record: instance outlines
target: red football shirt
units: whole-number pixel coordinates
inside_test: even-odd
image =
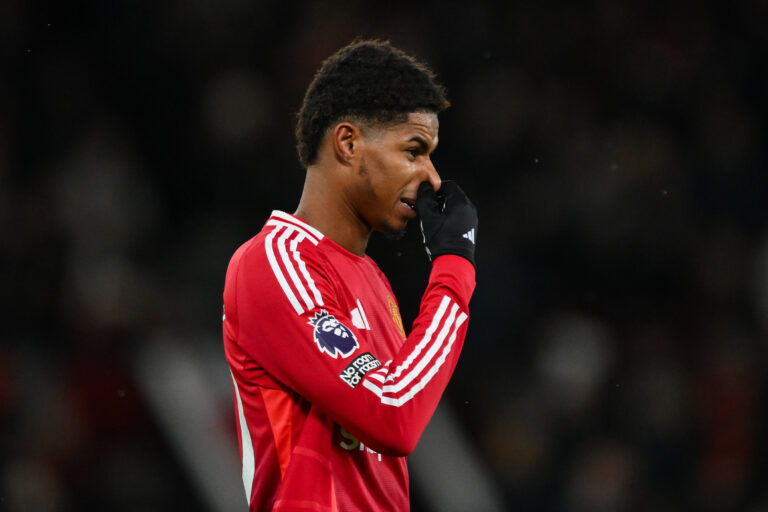
[[[224,347],[232,375],[244,487],[251,511],[409,511],[407,455],[413,450],[436,407],[456,365],[467,328],[468,304],[475,285],[473,264],[460,257],[448,255],[436,258],[413,330],[406,336],[389,282],[371,258],[350,253],[295,216],[275,211],[259,234],[236,250],[228,267],[224,291]]]

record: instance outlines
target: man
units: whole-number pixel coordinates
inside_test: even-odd
[[[455,368],[467,328],[468,304],[475,285],[474,246],[477,217],[474,206],[454,183],[443,183],[429,158],[438,143],[438,113],[448,107],[443,90],[429,70],[388,43],[362,40],[341,49],[322,65],[307,92],[297,120],[298,156],[307,170],[302,198],[294,215],[275,210],[259,234],[235,251],[227,272],[224,293],[224,345],[232,376],[245,490],[251,511],[409,511],[407,459],[429,421]],[[406,337],[390,284],[365,251],[372,230],[399,233],[418,212],[432,268],[430,279],[410,335]]]

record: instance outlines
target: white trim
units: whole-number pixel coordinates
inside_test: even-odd
[[[382,390],[366,378],[362,382],[364,386],[368,389],[373,392],[380,398],[382,397]]]
[[[244,412],[242,401],[238,385],[230,368],[230,372],[236,396],[241,438],[242,460],[242,476],[247,502],[250,507],[250,502],[255,472],[255,457],[251,438]]]
[[[382,375],[378,373],[374,372],[370,372],[367,376],[382,383],[382,385],[385,381],[385,377]]]
[[[270,264],[272,268],[273,272],[285,294],[294,308],[297,314],[301,315],[304,311],[298,300],[288,284],[275,256],[273,245],[275,235],[283,228],[280,226],[276,226],[266,238],[265,243],[265,250]]]
[[[426,386],[434,376],[445,361],[449,353],[456,338],[457,332],[459,328],[467,318],[466,314],[462,312],[459,316],[456,322],[451,336],[448,343],[440,356],[424,377],[405,394],[398,398],[382,397],[382,403],[392,405],[401,406],[407,402]]]
[[[301,233],[295,226],[290,228],[286,228],[279,238],[278,241],[278,249],[284,265],[290,276],[295,288],[303,300],[307,310],[311,310],[314,308],[314,304],[308,294],[306,288],[295,270],[293,262],[289,258],[286,247],[286,239],[294,233]]]
[[[383,387],[382,390],[385,393],[396,393],[401,391],[417,377],[432,360],[440,349],[452,326],[456,317],[456,313],[459,308],[458,304],[454,304],[437,337],[424,356],[413,368],[409,373],[395,383]]]
[[[310,233],[305,231],[304,229],[292,223],[281,221],[282,220],[269,219],[266,223],[266,225],[271,226],[277,226],[290,228],[296,230],[300,232],[315,245],[318,245],[319,241],[317,238]]]
[[[431,324],[426,331],[423,338],[404,362],[396,368],[394,372],[390,373],[387,378],[388,381],[393,381],[401,375],[404,371],[408,369],[413,362],[419,355],[423,349],[431,340],[431,338],[435,331],[438,327],[447,308],[450,302],[450,298],[446,295],[444,296],[438,309],[435,313]]]
[[[390,388],[393,386],[384,386],[380,388],[368,379],[370,377],[380,381],[377,374],[368,374],[363,381],[364,387],[368,389],[378,396],[383,404],[399,407],[406,403],[423,389],[437,373],[449,354],[456,339],[458,330],[468,317],[467,313],[461,312],[456,319],[445,323],[447,327],[453,326],[447,345],[443,349],[441,354],[420,381],[411,386],[408,392],[397,398],[383,395],[391,391],[383,388]],[[443,328],[441,335],[446,332]]]
[[[295,224],[303,228],[313,234],[316,238],[321,239],[325,237],[320,231],[294,216],[278,210],[274,210],[271,214],[271,217],[275,217],[283,219],[293,224]]]
[[[297,249],[297,244],[305,239],[311,239],[312,237],[304,233],[301,233],[291,241],[290,249],[294,256],[294,258],[297,262],[300,270],[307,282],[314,296],[315,302],[320,306],[324,305],[322,298],[322,296],[316,286],[315,283],[307,269],[305,262],[301,258],[300,253]]]

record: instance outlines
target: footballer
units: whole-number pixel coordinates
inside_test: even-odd
[[[243,484],[250,511],[306,512],[409,511],[407,457],[415,447],[451,378],[464,342],[468,321],[468,305],[475,286],[475,237],[478,221],[475,207],[455,183],[442,181],[430,158],[438,143],[438,114],[449,106],[444,90],[428,68],[387,42],[364,40],[343,47],[324,62],[308,88],[299,113],[296,132],[299,161],[307,169],[303,192],[294,214],[275,210],[257,235],[239,247],[231,259],[225,279],[223,335],[226,358],[231,370]],[[417,317],[408,333],[404,330],[395,296],[385,275],[365,252],[372,231],[398,233],[417,217],[432,267]]]

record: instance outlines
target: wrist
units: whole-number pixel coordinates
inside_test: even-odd
[[[437,268],[442,272],[446,271],[450,272],[454,272],[462,274],[470,274],[474,276],[476,272],[476,268],[473,262],[467,258],[456,254],[445,254],[436,257],[432,263],[433,273]]]
[[[435,260],[443,256],[454,256],[459,257],[468,261],[475,267],[475,262],[474,258],[475,254],[475,245],[468,240],[456,238],[445,243],[431,251],[431,259]]]
[[[468,260],[461,256],[450,254],[438,256],[433,262],[429,279],[430,287],[437,286],[444,286],[451,290],[463,301],[465,305],[469,302],[476,284],[475,279],[476,271],[474,265]]]

